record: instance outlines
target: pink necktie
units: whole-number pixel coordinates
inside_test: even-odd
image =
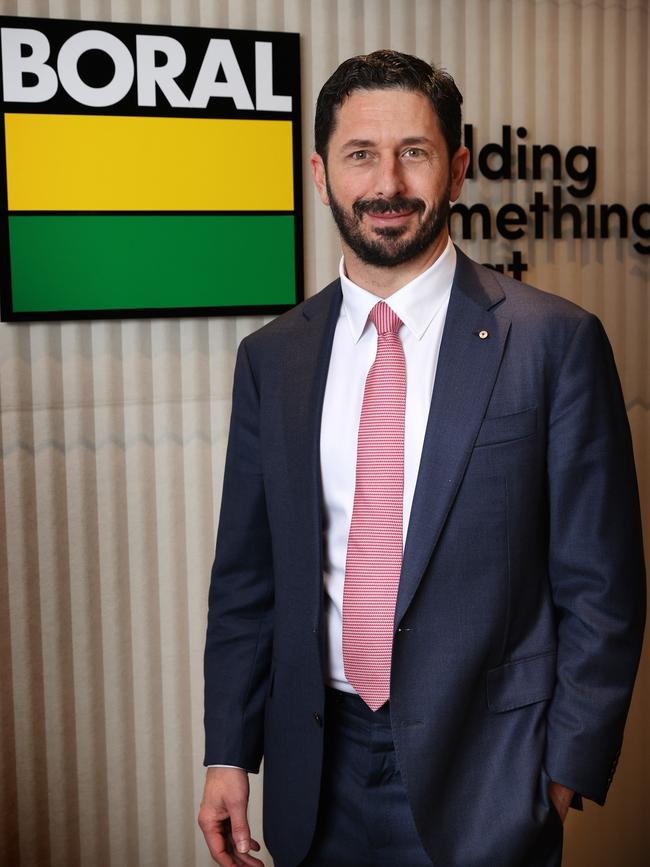
[[[347,679],[372,710],[380,708],[389,698],[394,615],[403,553],[404,420],[406,393],[406,370],[404,352],[398,333],[402,322],[386,303],[378,302],[368,315],[378,331],[377,353],[366,380],[359,426],[354,503],[347,552],[343,607],[343,647],[344,667]]]

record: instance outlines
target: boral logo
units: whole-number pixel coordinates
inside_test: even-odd
[[[59,83],[72,99],[84,106],[101,107],[113,106],[125,97],[137,81],[137,105],[155,107],[158,88],[170,106],[182,108],[205,108],[212,97],[231,98],[238,109],[248,110],[291,112],[292,97],[272,93],[273,71],[272,42],[255,40],[255,105],[252,100],[230,39],[210,39],[190,98],[181,91],[176,81],[186,68],[186,52],[180,40],[168,36],[135,34],[135,59],[124,43],[116,36],[103,30],[87,30],[75,33],[64,42],[59,51],[55,66],[50,60],[51,48],[47,34],[35,29],[5,27],[0,31],[2,55],[4,100],[10,102],[45,102],[55,97]],[[114,64],[114,73],[109,83],[96,87],[84,80],[78,65],[88,52],[103,52]],[[25,82],[30,76],[34,83]],[[224,80],[217,80],[221,72]]]
[[[0,17],[6,195],[0,215],[3,320],[231,313],[280,312],[302,299],[302,245],[299,40],[298,34],[168,27]]]

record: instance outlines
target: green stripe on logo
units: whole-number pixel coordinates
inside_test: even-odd
[[[233,216],[217,215],[158,215],[92,216],[88,215],[14,216],[9,217],[13,305],[15,312],[85,311],[150,308],[273,305],[287,305],[296,303],[296,280],[294,254],[294,217],[290,215],[242,215]]]

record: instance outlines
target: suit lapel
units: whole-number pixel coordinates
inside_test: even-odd
[[[303,304],[302,315],[286,344],[283,405],[291,496],[299,505],[298,525],[295,538],[296,548],[302,548],[301,561],[308,575],[314,575],[319,611],[322,586],[322,502],[320,464],[320,427],[325,387],[334,334],[342,300],[340,281],[336,280]]]
[[[478,268],[458,250],[458,260],[441,345],[432,398],[406,541],[395,618],[396,627],[407,610],[432,555],[462,479],[496,379],[510,323],[490,310],[504,298],[500,285],[490,271]]]

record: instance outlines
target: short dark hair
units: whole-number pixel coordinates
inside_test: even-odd
[[[357,56],[344,61],[336,70],[323,86],[317,99],[315,117],[315,150],[326,163],[328,144],[336,123],[336,111],[354,91],[400,88],[404,90],[421,92],[430,99],[441,126],[442,132],[446,142],[450,159],[461,145],[461,114],[462,96],[450,74],[414,56],[391,50],[379,50],[370,54]]]

